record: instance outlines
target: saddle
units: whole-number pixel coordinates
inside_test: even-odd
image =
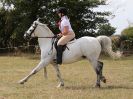
[[[54,43],[54,46],[57,51],[57,44],[60,38],[58,37],[57,37]],[[68,49],[67,45],[66,43],[63,47],[63,53],[66,49],[66,47],[69,51],[69,47]],[[68,42],[68,43],[75,40],[75,38],[73,38],[73,39]]]

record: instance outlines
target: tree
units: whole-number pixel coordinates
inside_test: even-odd
[[[115,28],[113,27],[108,23],[109,24],[104,24],[99,26],[99,31],[98,29],[97,35],[105,35],[110,36],[115,33]]]
[[[59,20],[57,15],[53,13],[53,8],[55,11],[58,7],[63,6],[67,8],[68,8],[68,13],[69,11],[68,15],[72,24],[72,26],[76,34],[76,36],[77,38],[88,35],[95,36],[95,31],[98,27],[99,24],[103,24],[108,22],[108,21],[104,16],[108,15],[109,13],[94,12],[92,9],[93,7],[97,7],[97,6],[102,3],[100,3],[99,0],[59,0],[61,1],[57,0],[51,0],[54,2],[52,3],[48,6],[49,12],[50,13],[46,13],[51,18],[49,19],[48,20],[50,20],[50,24],[51,24],[50,26],[52,27],[53,31],[57,31],[55,29],[56,26],[54,25],[56,22],[56,20]],[[46,17],[45,14],[46,15],[45,13],[44,15],[41,15],[45,17]],[[45,11],[47,9],[43,10],[44,13]],[[45,19],[46,21],[47,19]],[[60,2],[57,2],[58,1]]]
[[[14,16],[12,12],[6,11],[4,10],[6,9],[1,9],[0,12],[0,29],[1,27],[0,32],[0,43],[1,47],[5,47],[10,44],[7,42],[10,42],[10,37],[12,34],[14,29],[13,26],[14,25],[12,17]]]
[[[56,26],[56,21],[60,19],[59,18],[55,12],[54,12],[58,7],[63,6],[67,8],[68,8],[69,15],[68,15],[71,21],[72,25],[73,28],[76,34],[77,39],[78,38],[82,36],[89,35],[94,36],[95,34],[95,30],[99,29],[98,28],[98,25],[101,24],[108,23],[108,20],[104,17],[108,15],[108,13],[96,12],[93,11],[92,8],[104,3],[99,2],[99,0],[1,0],[4,6],[3,6],[4,11],[0,14],[4,13],[8,13],[3,16],[1,14],[1,20],[2,18],[3,22],[4,23],[0,24],[0,28],[2,25],[3,29],[0,31],[1,33],[0,34],[7,33],[6,36],[7,36],[6,39],[11,42],[12,42],[12,45],[18,46],[23,44],[24,43],[23,36],[24,33],[33,22],[33,21],[37,19],[37,17],[41,17],[41,18],[45,24],[49,24],[50,28],[55,34],[59,32],[58,28]],[[7,26],[3,24],[8,24],[8,31],[5,32],[3,31],[7,29]],[[0,39],[4,39],[6,38],[0,37]],[[13,6],[12,10],[11,7],[11,6]],[[31,43],[35,43],[33,42],[31,41]],[[10,45],[6,45],[4,46],[8,46]]]

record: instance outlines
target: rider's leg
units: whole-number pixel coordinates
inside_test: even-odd
[[[75,35],[65,35],[67,36],[62,36],[59,40],[57,44],[57,64],[62,64],[62,58],[63,50],[63,46],[68,43],[71,39],[73,39]]]
[[[57,48],[57,64],[62,64],[62,60],[63,48],[64,45],[58,45]]]
[[[75,34],[67,34],[69,35],[62,36],[59,40],[57,44],[58,45],[65,45],[66,44],[75,37]]]

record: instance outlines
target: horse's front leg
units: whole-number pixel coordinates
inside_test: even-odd
[[[26,82],[27,82],[27,81],[31,76],[35,74],[44,67],[46,67],[50,62],[50,58],[46,58],[46,59],[41,60],[39,64],[30,72],[30,74],[18,82],[18,83],[23,84]]]
[[[52,64],[56,71],[57,75],[58,78],[60,82],[58,86],[57,85],[58,88],[64,86],[64,82],[61,76],[60,69],[59,71],[59,66],[56,64],[54,63]]]

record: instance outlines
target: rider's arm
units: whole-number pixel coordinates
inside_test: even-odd
[[[67,35],[69,31],[69,27],[68,26],[64,26],[62,33],[63,35]]]

